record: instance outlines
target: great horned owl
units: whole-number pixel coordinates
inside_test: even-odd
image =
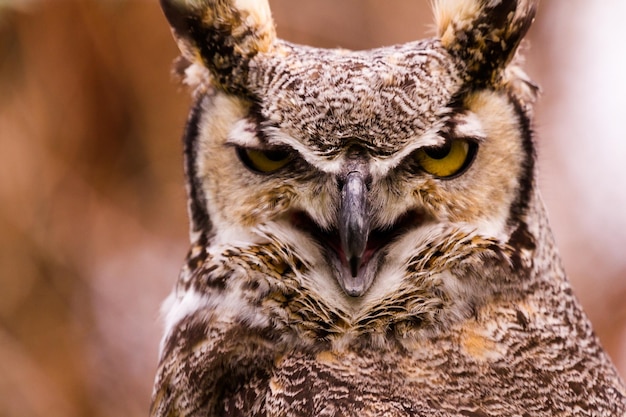
[[[164,306],[166,328],[153,396],[152,416],[626,416],[626,390],[609,358],[603,351],[562,270],[537,188],[531,112],[537,90],[515,60],[516,49],[535,16],[536,0],[435,0],[437,34],[435,38],[369,51],[327,50],[296,45],[276,38],[267,0],[160,0],[186,61],[185,80],[194,87],[195,101],[184,136],[192,247],[175,289]]]

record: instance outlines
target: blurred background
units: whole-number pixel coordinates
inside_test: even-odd
[[[157,1],[123,0],[0,0],[0,417],[147,416],[160,336],[159,305],[172,287],[187,250],[187,226],[180,137],[190,102],[188,92],[173,81],[169,72],[177,51]],[[567,271],[601,339],[624,376],[626,372],[626,132],[622,125],[626,120],[626,45],[626,27],[620,19],[626,14],[626,1],[555,0],[542,3],[525,52],[529,74],[542,86],[543,94],[536,111],[542,187]],[[270,0],[280,36],[292,41],[326,47],[368,48],[408,41],[432,34],[431,14],[427,0],[299,0]]]

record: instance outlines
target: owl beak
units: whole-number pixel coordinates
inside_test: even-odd
[[[370,231],[369,210],[367,199],[367,188],[363,172],[352,171],[347,176],[341,191],[341,200],[339,224],[339,233],[342,250],[350,270],[350,274],[341,274],[339,282],[345,292],[351,296],[361,296],[369,287],[371,280],[366,277],[370,274],[360,273],[361,260],[366,249]]]

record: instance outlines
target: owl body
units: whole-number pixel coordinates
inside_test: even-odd
[[[531,117],[536,88],[519,68],[514,53],[534,17],[534,1],[439,1],[435,4],[438,32],[436,38],[370,51],[325,50],[294,45],[277,39],[266,1],[161,0],[188,67],[184,79],[195,88],[195,101],[184,136],[192,246],[174,291],[164,306],[166,333],[162,344],[151,414],[155,416],[619,416],[626,415],[626,390],[566,281],[536,186]]]

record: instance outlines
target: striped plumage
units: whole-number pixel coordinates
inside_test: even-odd
[[[186,61],[185,81],[194,87],[195,103],[184,134],[192,246],[174,291],[164,306],[166,328],[156,380],[151,415],[163,416],[626,416],[626,389],[599,344],[563,273],[537,187],[531,113],[536,90],[515,61],[515,50],[532,22],[536,6],[535,1],[436,0],[437,37],[373,51],[324,50],[296,45],[277,39],[266,0],[161,0]]]

